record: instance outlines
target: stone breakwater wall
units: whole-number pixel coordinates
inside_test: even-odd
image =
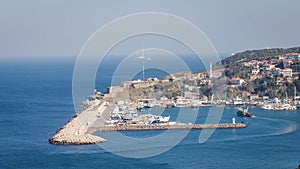
[[[143,130],[161,130],[188,129],[221,129],[240,128],[244,128],[248,127],[244,124],[242,123],[237,123],[235,124],[190,124],[192,125],[187,124],[183,124],[167,125],[140,125],[120,126],[108,126],[94,127],[90,127],[87,132],[90,133],[96,132],[115,131],[124,131]]]
[[[53,137],[50,138],[49,141],[51,144],[70,145],[92,144],[94,144],[103,142],[107,141],[104,139],[90,134],[86,134],[84,130],[82,129],[81,128],[81,124],[77,116],[76,118],[73,118],[65,125],[60,128]]]
[[[105,105],[107,103],[97,103],[99,104],[95,105],[88,110],[81,112],[76,115],[68,122],[63,126],[59,128],[55,135],[50,138],[49,139],[49,143],[53,144],[62,145],[73,145],[92,144],[101,143],[106,141],[106,140],[100,137],[89,134],[87,131],[92,124],[97,120],[97,115],[102,113],[106,108]]]

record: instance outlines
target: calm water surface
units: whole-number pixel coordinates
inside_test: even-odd
[[[108,152],[96,145],[76,146],[57,146],[48,144],[48,138],[52,136],[58,128],[69,120],[75,114],[72,99],[72,74],[74,61],[41,63],[5,61],[0,63],[0,164],[0,168],[76,168],[177,168],[221,168],[225,169],[240,168],[287,168],[295,168],[300,162],[300,146],[299,142],[300,136],[299,126],[300,122],[300,110],[294,111],[268,111],[253,107],[249,110],[258,117],[251,119],[236,118],[249,126],[244,129],[223,129],[217,130],[208,141],[203,144],[197,143],[201,131],[193,130],[176,146],[166,153],[154,157],[143,159],[133,159],[118,156]],[[133,131],[121,133],[133,137],[147,137],[159,134],[162,131]],[[220,122],[230,122],[235,115],[236,109],[232,108],[226,108]],[[200,123],[205,121],[209,107],[201,107],[196,121]],[[109,70],[107,74],[103,73],[104,80],[96,87],[104,91],[110,78]],[[165,110],[164,114],[170,114],[174,120],[178,113],[178,109],[174,108]],[[188,115],[191,109],[186,108],[181,110]],[[151,149],[159,149],[161,145],[154,145]],[[152,114],[157,112],[156,108],[151,110]]]

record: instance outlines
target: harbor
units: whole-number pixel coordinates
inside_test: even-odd
[[[133,104],[124,102],[110,103],[103,99],[97,99],[94,94],[91,99],[87,100],[82,104],[87,107],[83,111],[73,116],[71,120],[61,127],[57,131],[49,140],[49,143],[57,145],[72,145],[95,144],[106,142],[108,140],[92,134],[96,132],[121,131],[152,130],[189,130],[193,129],[197,130],[206,129],[221,129],[244,128],[248,127],[243,123],[235,123],[235,119],[232,119],[232,123],[212,124],[199,124],[185,123],[173,121],[169,121],[171,115],[165,116],[149,114],[141,114],[144,110],[144,105],[142,108],[138,106],[136,108],[132,108]]]

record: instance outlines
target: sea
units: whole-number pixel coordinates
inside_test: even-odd
[[[249,111],[255,114],[256,118],[236,118],[236,108],[225,108],[220,121],[222,123],[230,123],[234,116],[237,122],[244,122],[248,128],[240,129],[217,129],[203,144],[198,141],[201,130],[190,130],[182,140],[165,152],[146,158],[125,157],[110,151],[98,145],[70,145],[66,146],[49,144],[48,139],[55,133],[57,129],[68,121],[75,113],[72,96],[72,78],[76,57],[32,58],[21,58],[15,59],[1,59],[0,66],[0,169],[7,169],[25,168],[34,169],[86,169],[93,168],[118,169],[122,168],[129,169],[135,168],[184,169],[214,169],[218,168],[227,169],[255,169],[259,168],[266,169],[294,169],[300,164],[300,110],[292,111],[274,111],[266,110],[256,107],[250,107]],[[95,86],[97,90],[104,92],[109,85],[114,69],[121,59],[115,59],[98,71]],[[144,138],[160,135],[163,131],[128,131],[119,133],[129,137]],[[180,111],[187,116],[196,109],[188,108],[168,108],[163,111],[163,115],[170,115],[172,120],[176,120]],[[150,151],[159,151],[165,147],[158,142],[157,144],[145,146],[145,149],[132,149],[132,154]],[[201,107],[197,109],[196,122],[203,123],[207,117],[210,107]],[[145,70],[145,76],[161,78],[167,74],[158,70]],[[187,61],[194,72],[200,68],[194,61]],[[159,112],[158,108],[145,110],[150,113]],[[102,137],[104,133],[95,133]],[[139,79],[140,73],[134,77]]]

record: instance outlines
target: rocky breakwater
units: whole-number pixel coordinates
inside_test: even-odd
[[[64,145],[73,145],[92,144],[101,143],[106,141],[106,140],[100,137],[92,135],[88,132],[87,132],[90,126],[96,121],[98,116],[102,114],[102,112],[106,109],[107,103],[107,102],[100,102],[91,106],[83,112],[79,113],[72,118],[69,122],[60,128],[58,130],[55,135],[50,138],[49,139],[49,143],[53,144]]]
[[[163,125],[139,125],[119,126],[105,126],[93,127],[89,128],[89,132],[96,132],[115,131],[123,131],[142,130],[167,130],[191,129],[221,129],[240,128],[244,128],[248,127],[244,124],[242,123],[231,124],[233,123],[227,124],[181,124],[167,125],[169,124]]]

